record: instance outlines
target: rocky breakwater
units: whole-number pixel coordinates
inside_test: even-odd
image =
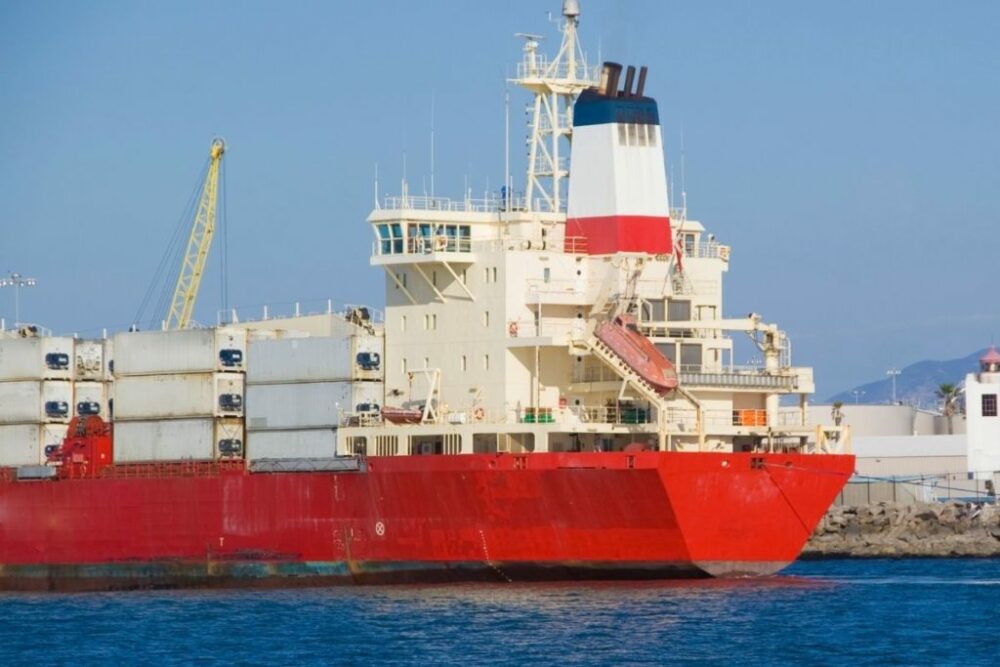
[[[907,504],[882,502],[861,506],[832,506],[803,550],[802,558],[850,557],[857,558],[954,557],[1000,557],[1000,509],[996,505],[956,502]]]

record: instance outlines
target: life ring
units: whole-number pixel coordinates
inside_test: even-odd
[[[516,321],[512,321],[509,325],[508,330],[510,337],[518,337],[518,325]]]
[[[443,236],[439,236],[435,238],[434,245],[435,251],[442,251],[446,250],[447,246],[447,238]]]
[[[481,407],[476,407],[473,412],[473,416],[476,421],[483,421],[485,414],[485,410]]]

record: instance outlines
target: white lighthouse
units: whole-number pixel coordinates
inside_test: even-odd
[[[965,383],[967,423],[968,469],[979,479],[993,479],[996,473],[1000,472],[1000,416],[998,416],[998,395],[1000,395],[1000,354],[994,345],[980,359],[980,372],[968,374]]]
[[[618,88],[623,66],[615,63],[604,63],[599,86],[583,91],[577,100],[574,109],[571,161],[573,169],[568,196],[566,238],[583,238],[589,255],[599,255],[626,252],[636,252],[656,255],[669,254],[672,250],[669,208],[657,103],[654,99],[643,95],[647,68],[641,67],[636,80],[636,69],[628,66],[621,90]]]

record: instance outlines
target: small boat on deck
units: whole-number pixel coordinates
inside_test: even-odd
[[[395,424],[418,424],[422,422],[423,418],[423,412],[421,409],[409,408],[403,408],[390,406],[386,406],[381,409],[382,418],[386,421]]]
[[[595,330],[595,336],[613,350],[627,365],[661,393],[665,393],[678,387],[677,373],[672,363],[648,338],[639,331],[633,316],[624,314],[615,316],[611,321],[599,324]]]

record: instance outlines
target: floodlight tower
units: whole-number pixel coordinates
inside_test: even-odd
[[[886,373],[891,377],[892,387],[892,404],[896,405],[897,401],[896,384],[896,379],[902,372],[894,367],[893,368],[888,369]]]
[[[15,291],[15,313],[14,324],[15,328],[20,325],[19,308],[19,292],[22,287],[33,287],[37,285],[37,279],[26,277],[18,273],[10,272],[7,278],[0,278],[0,288],[13,287]]]
[[[564,0],[562,9],[563,21],[561,47],[552,62],[537,52],[541,36],[521,33],[517,35],[525,40],[523,61],[518,64],[517,76],[511,81],[533,93],[534,99],[528,113],[532,116],[529,124],[527,177],[525,198],[527,211],[535,210],[537,197],[539,209],[551,212],[560,212],[562,207],[561,199],[565,194],[562,181],[568,177],[568,152],[561,149],[562,139],[569,140],[572,132],[572,108],[577,96],[585,89],[597,85],[597,71],[588,67],[577,34],[580,11],[579,0]]]

